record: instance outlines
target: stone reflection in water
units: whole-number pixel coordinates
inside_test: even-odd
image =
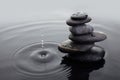
[[[66,64],[67,66],[71,67],[72,71],[71,69],[71,74],[72,74],[69,78],[69,80],[89,80],[89,76],[92,71],[97,70],[103,67],[105,63],[105,60],[103,59],[100,60],[95,62],[81,62],[77,60],[72,60],[68,57],[64,57],[64,61],[63,59],[62,64]]]

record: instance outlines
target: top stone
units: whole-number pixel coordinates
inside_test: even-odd
[[[86,13],[82,12],[78,12],[74,14],[72,14],[71,19],[76,20],[82,20],[87,18],[88,16]]]
[[[66,23],[67,25],[72,26],[76,26],[90,22],[92,20],[86,13],[82,12],[78,12],[74,14],[70,17],[71,18],[67,20]]]

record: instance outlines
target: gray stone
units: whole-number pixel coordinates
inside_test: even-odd
[[[89,17],[85,18],[87,19],[81,20],[74,20],[70,19],[65,22],[70,26],[75,26],[79,25],[90,22],[91,20],[91,18]]]
[[[94,45],[96,46],[93,47],[87,52],[81,55],[82,54],[70,54],[69,57],[70,58],[74,60],[77,60],[83,62],[88,62],[99,61],[103,59],[104,59],[105,52],[103,48],[99,46]]]
[[[81,44],[75,43],[70,40],[66,40],[66,41],[60,44],[58,48],[60,51],[67,53],[79,53],[84,52],[88,50],[95,45],[94,44],[94,43],[85,44]]]
[[[91,34],[84,35],[78,36],[76,36],[71,34],[69,37],[69,39],[70,39],[75,42],[83,43],[84,42],[89,43],[93,42],[91,43],[96,42],[97,42],[105,40],[107,38],[106,35],[100,32],[94,32]]]
[[[82,20],[87,18],[88,16],[86,13],[82,12],[78,12],[74,14],[71,16],[71,19],[76,20]]]
[[[77,35],[81,35],[85,34],[92,33],[94,29],[93,28],[91,25],[84,24],[82,25],[77,26],[75,27],[70,27],[69,29],[72,34]]]

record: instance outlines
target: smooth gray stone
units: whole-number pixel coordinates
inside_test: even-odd
[[[94,43],[85,44],[81,44],[75,43],[70,40],[66,40],[65,42],[61,43],[58,47],[59,50],[66,53],[77,53],[84,52],[88,50],[95,45],[94,44]]]
[[[72,14],[71,19],[76,20],[82,20],[87,18],[88,16],[86,13],[82,12],[78,12],[74,14]]]
[[[76,26],[86,23],[90,22],[92,19],[89,17],[85,18],[87,19],[81,20],[76,20],[68,19],[66,22],[67,25],[72,26]]]
[[[81,25],[74,27],[70,27],[69,29],[72,34],[77,35],[81,35],[85,34],[92,33],[94,29],[93,28],[91,25],[83,24],[85,25]]]
[[[75,42],[84,43],[82,42],[86,43],[84,42],[89,43],[93,42],[91,43],[96,42],[97,42],[105,40],[107,37],[104,33],[98,32],[94,32],[91,34],[83,35],[79,36],[71,35],[73,34],[69,35],[69,39]]]
[[[104,59],[105,53],[105,51],[102,47],[94,45],[89,51],[81,55],[82,54],[70,54],[69,57],[70,58],[74,60],[77,60],[83,62],[91,62],[98,61]]]

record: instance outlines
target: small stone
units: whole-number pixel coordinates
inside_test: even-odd
[[[103,48],[99,46],[95,46],[91,48],[90,51],[92,53],[97,55],[95,56],[100,56],[102,59],[105,55],[105,52]]]
[[[91,34],[83,35],[79,36],[75,36],[71,34],[69,37],[69,39],[70,39],[75,42],[84,43],[82,42],[92,43],[90,42],[94,43],[92,42],[97,42],[105,40],[107,38],[106,35],[100,32],[94,32]]]
[[[83,62],[92,62],[102,60],[104,58],[105,52],[103,48],[95,45],[94,47],[93,47],[87,52],[81,55],[82,54],[70,54],[69,57],[74,60],[77,60]]]
[[[74,35],[80,35],[92,33],[94,29],[93,28],[91,25],[83,24],[84,25],[80,25],[75,27],[71,27],[69,28],[70,32]]]
[[[60,44],[58,48],[60,51],[67,53],[79,53],[84,52],[88,50],[95,45],[94,44],[94,43],[85,44],[81,44],[75,43],[70,40],[66,40],[66,41]]]
[[[89,17],[85,18],[87,19],[81,20],[74,20],[70,19],[65,22],[70,26],[75,26],[79,25],[90,22],[91,20],[91,18]]]
[[[78,12],[74,14],[71,16],[71,19],[76,20],[82,20],[87,18],[88,16],[86,13],[82,12]]]

